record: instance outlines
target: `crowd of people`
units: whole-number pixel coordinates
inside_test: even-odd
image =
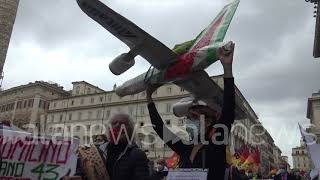
[[[229,179],[236,180],[257,179],[262,177],[251,172],[247,173],[242,170],[227,164],[226,159],[226,152],[227,142],[223,141],[230,131],[235,118],[235,93],[234,80],[232,70],[234,43],[231,54],[224,54],[222,47],[219,51],[220,60],[224,70],[224,103],[219,117],[217,111],[208,105],[200,104],[196,102],[188,108],[186,117],[191,125],[195,126],[189,131],[190,141],[187,142],[181,139],[167,128],[157,110],[152,98],[152,94],[160,85],[149,85],[146,91],[149,113],[152,124],[155,131],[166,144],[180,157],[178,167],[181,168],[199,168],[208,170],[207,179],[227,180]],[[85,179],[92,180],[144,180],[149,179],[156,180],[165,178],[169,172],[164,161],[159,161],[156,166],[152,166],[153,163],[149,161],[144,151],[139,148],[135,143],[130,141],[134,136],[134,123],[129,115],[125,114],[116,114],[111,119],[111,127],[106,135],[100,135],[95,137],[95,145],[83,146],[79,148],[79,156],[76,174],[72,177],[64,177],[65,180]],[[283,169],[273,178],[276,180],[287,180],[300,179],[293,176]],[[203,140],[209,143],[202,143]],[[218,128],[214,125],[220,125]],[[204,139],[201,139],[203,135]]]

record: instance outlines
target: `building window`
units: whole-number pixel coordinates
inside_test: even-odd
[[[170,94],[172,93],[172,88],[171,87],[167,87],[167,93]]]
[[[144,112],[145,108],[144,106],[140,106],[140,115],[144,115],[145,114],[145,110]]]
[[[91,103],[94,103],[94,98],[92,97],[91,99]]]
[[[43,101],[41,100],[40,99],[38,107],[40,108],[42,105]]]
[[[107,110],[106,114],[106,118],[109,118],[110,116],[110,110]]]
[[[100,126],[95,126],[95,130],[98,131],[100,128]]]
[[[35,100],[31,99],[28,101],[28,107],[33,107],[33,103],[34,101]]]
[[[171,124],[171,120],[165,120],[166,124],[166,125],[170,126]]]
[[[57,105],[57,103],[55,101],[53,107],[55,108]]]
[[[63,118],[63,114],[60,114],[60,116],[59,121],[62,122]]]
[[[78,119],[81,120],[82,118],[82,112],[78,112]]]
[[[132,106],[129,106],[129,114],[132,115],[133,115],[133,112],[134,110]]]
[[[27,108],[27,100],[25,100],[24,103],[24,108]]]
[[[81,105],[84,104],[84,99],[82,98],[80,103]]]
[[[92,112],[90,110],[88,113],[88,119],[90,120],[92,117]]]
[[[299,151],[296,151],[296,154],[299,155]]]
[[[76,95],[79,95],[80,93],[80,86],[77,86],[76,89]]]
[[[143,127],[144,126],[144,122],[142,120],[140,123],[140,127]]]
[[[80,128],[82,127],[78,126],[76,127],[76,131],[80,131]]]
[[[59,133],[63,130],[62,129],[60,126],[57,130],[58,134]]]
[[[88,125],[86,126],[88,131],[89,129],[90,131],[91,126],[92,125]]]
[[[108,95],[108,101],[110,102],[112,99],[112,95]]]
[[[74,105],[74,100],[72,100],[71,103],[71,105]]]
[[[171,112],[171,105],[172,104],[168,103],[166,105],[166,111],[167,113]]]
[[[87,90],[87,94],[90,94],[91,93],[91,89],[89,87]]]
[[[184,92],[185,90],[185,89],[181,87],[180,90],[180,92]]]
[[[301,154],[304,155],[304,151],[302,151]]]
[[[98,120],[101,116],[101,110],[98,110],[97,113],[96,117]]]
[[[103,98],[104,99],[102,95],[100,98],[100,102],[103,102]]]
[[[69,116],[69,120],[72,120],[72,113],[70,113]]]

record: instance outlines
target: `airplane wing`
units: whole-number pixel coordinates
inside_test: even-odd
[[[159,41],[144,31],[136,25],[127,19],[111,9],[104,4],[98,0],[76,0],[81,9],[91,18],[97,22],[107,30],[123,42],[132,49],[134,49],[135,53],[140,55],[148,61],[152,65],[159,70],[163,69],[176,60],[177,54],[163,44]]]
[[[240,2],[240,0],[233,0],[230,4],[226,5],[220,12],[218,15],[212,22],[197,38],[195,42],[191,48],[190,47],[190,51],[194,51],[208,45],[222,42],[230,25],[234,15]]]
[[[195,99],[204,101],[205,102],[211,107],[212,107],[218,111],[221,112],[223,105],[223,90],[218,84],[218,79],[217,82],[216,82],[210,78],[206,72],[204,71],[198,71],[190,74],[183,78],[173,83],[183,88],[188,91],[193,95]],[[243,103],[240,99],[239,96],[236,96],[236,105],[235,112],[236,118],[237,120],[241,119],[246,118],[245,108]],[[220,79],[222,80],[222,76]]]

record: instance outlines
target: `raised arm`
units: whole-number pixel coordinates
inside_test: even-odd
[[[233,58],[234,50],[234,44],[232,43],[230,48],[232,49],[231,53],[227,54],[224,53],[224,49],[222,48],[219,49],[220,61],[223,67],[224,71],[224,94],[223,96],[224,102],[222,110],[221,119],[220,117],[221,122],[220,123],[226,124],[229,128],[230,131],[231,125],[234,121],[235,115],[235,90],[233,74],[232,69]]]
[[[174,151],[178,154],[180,155],[188,149],[193,147],[189,146],[191,145],[187,145],[183,144],[182,140],[168,129],[164,124],[161,117],[158,112],[152,98],[152,94],[157,87],[149,87],[147,90],[147,94],[148,108],[150,117],[153,127],[153,128],[163,141]]]

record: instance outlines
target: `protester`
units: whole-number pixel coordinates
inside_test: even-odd
[[[151,97],[153,92],[157,89],[157,86],[149,86],[147,89],[147,96],[149,113],[153,127],[157,134],[165,141],[168,146],[180,156],[180,168],[208,168],[208,179],[215,179],[219,180],[224,179],[226,160],[226,142],[224,140],[228,141],[228,137],[225,137],[224,133],[229,134],[235,115],[235,98],[234,81],[232,72],[232,68],[234,44],[232,44],[232,53],[228,54],[229,55],[224,54],[224,50],[220,47],[219,52],[220,60],[224,69],[224,103],[220,118],[215,117],[216,111],[205,105],[198,105],[194,106],[189,109],[189,117],[196,118],[198,119],[193,123],[198,123],[201,115],[204,115],[205,123],[205,139],[209,141],[208,145],[203,143],[197,144],[190,144],[185,143],[169,130],[164,124]],[[225,133],[222,127],[216,128],[212,127],[217,124],[223,125],[227,128]],[[164,137],[164,133],[167,137],[168,133],[174,141],[167,141]],[[214,139],[219,142],[220,144],[213,142],[213,134],[221,134]],[[200,138],[200,133],[197,137],[193,138]]]
[[[108,137],[104,134],[101,134],[94,136],[94,144],[97,145],[101,145],[106,143],[107,141],[108,143]]]
[[[279,168],[279,172],[278,170],[276,177],[275,175],[274,180],[296,180],[296,178],[287,171],[287,165],[285,164],[280,164]]]
[[[67,177],[64,179],[71,180],[79,179],[98,180],[142,180],[149,179],[149,175],[148,160],[146,156],[145,152],[138,148],[136,144],[131,142],[131,138],[133,140],[134,124],[129,115],[125,114],[116,114],[111,119],[111,127],[108,131],[108,141],[105,145],[85,147],[80,148],[79,151],[80,160],[78,165],[77,172],[75,177]]]

